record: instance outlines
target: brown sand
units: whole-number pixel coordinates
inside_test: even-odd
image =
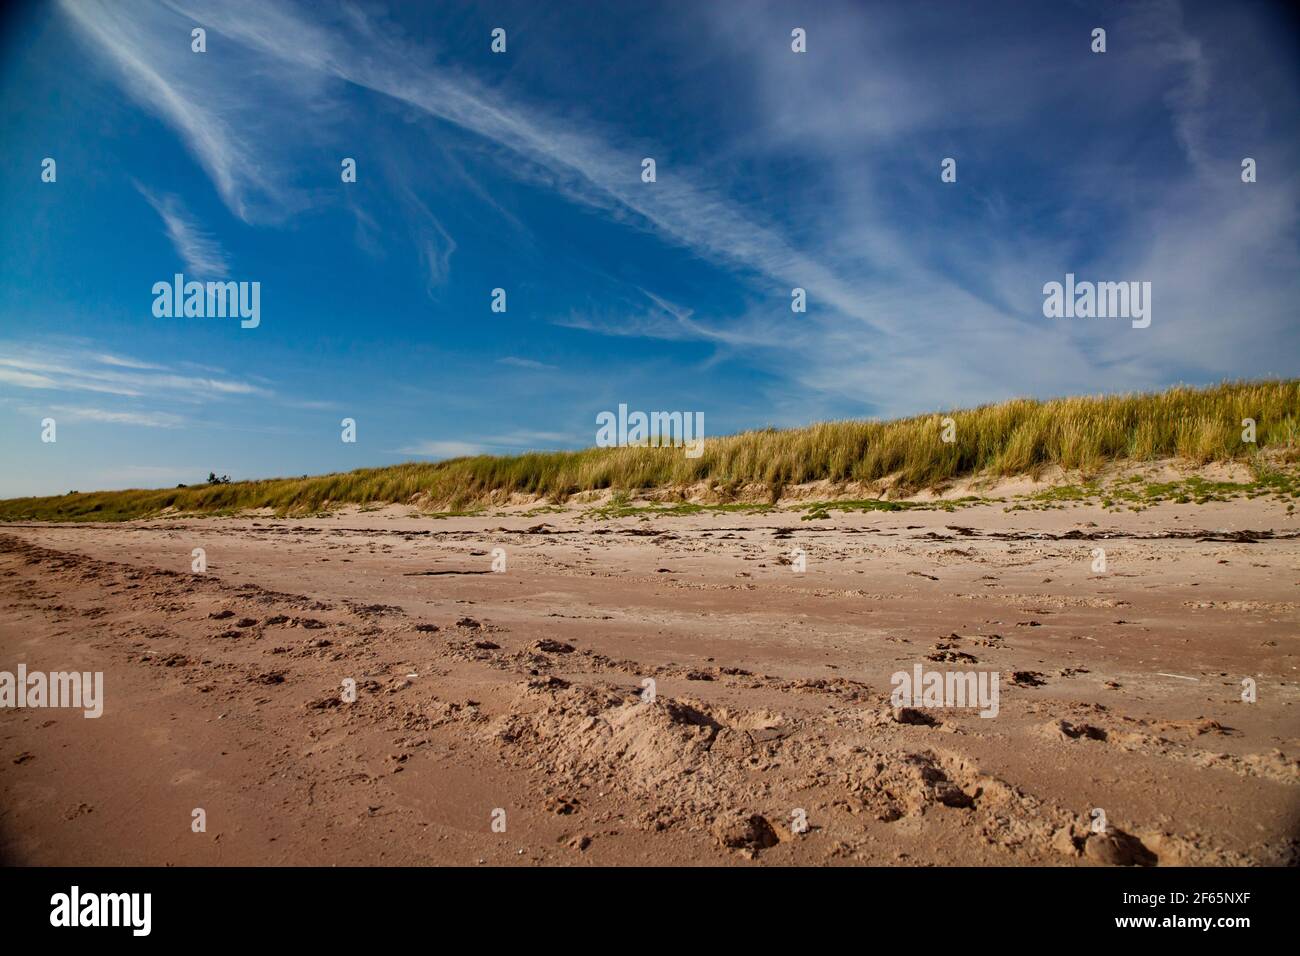
[[[1291,864],[1297,855],[1300,521],[1260,499],[1113,514],[1094,507],[1007,513],[997,504],[946,512],[869,513],[801,521],[799,512],[597,519],[579,510],[430,520],[397,508],[312,519],[255,518],[0,526],[0,669],[104,671],[107,701],[100,720],[60,709],[0,709],[0,860],[22,864],[825,864]],[[1000,715],[984,720],[973,710],[892,711],[889,676],[914,665],[1000,672]],[[1108,833],[1089,834],[1091,809],[1105,810]],[[190,573],[192,548],[206,549],[208,572]],[[1241,701],[1242,678],[1257,681],[1258,702]],[[1090,570],[1095,547],[1106,548],[1107,574]],[[207,832],[191,832],[192,809],[206,810]],[[340,699],[345,677],[359,685],[355,703]],[[795,547],[807,552],[806,574],[789,564]],[[491,572],[496,547],[507,553],[506,572]],[[642,701],[643,679],[655,680],[657,700]],[[492,830],[495,809],[505,810],[505,833]]]

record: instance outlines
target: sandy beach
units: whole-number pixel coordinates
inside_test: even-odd
[[[1011,512],[996,503],[943,511],[839,513],[807,521],[805,512],[597,515],[574,506],[431,519],[398,506],[309,518],[248,517],[0,526],[0,669],[103,671],[106,698],[99,720],[68,709],[0,709],[0,859],[9,864],[528,864],[1227,865],[1295,863],[1300,802],[1298,722],[1300,527],[1276,501],[1240,500],[1118,513],[1093,506]],[[1001,691],[996,718],[969,708],[895,708],[890,675],[915,668],[998,672]],[[1258,688],[1255,703],[1242,700],[1245,678]],[[204,549],[206,571],[193,572],[194,549]]]

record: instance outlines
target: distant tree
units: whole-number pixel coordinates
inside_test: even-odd
[[[210,485],[230,484],[230,479],[228,475],[224,475],[219,477],[214,472],[210,472],[207,483]]]

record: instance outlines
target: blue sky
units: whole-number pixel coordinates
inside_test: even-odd
[[[238,478],[294,475],[472,453],[591,446],[601,410],[702,410],[708,435],[842,417],[890,416],[1025,396],[1105,392],[1298,373],[1300,55],[1296,27],[1281,4],[685,2],[373,4],[71,0],[9,9],[0,42],[0,159],[0,495],[201,482],[211,469]],[[261,325],[252,330],[226,318],[155,318],[151,288],[174,275],[261,282]],[[1152,282],[1152,323],[1043,317],[1043,285],[1070,272],[1086,280]],[[791,313],[790,289],[807,289],[808,313]],[[340,442],[341,418],[357,420],[357,443]],[[357,183],[340,181],[342,158],[357,159]],[[1242,157],[1257,160],[1258,182],[1241,182]],[[207,29],[207,53],[190,51],[194,26]],[[1107,29],[1107,52],[1090,51],[1092,28]],[[943,158],[957,159],[957,182],[940,182]],[[40,441],[44,417],[58,421],[57,443]],[[642,158],[656,159],[657,182],[641,182]],[[506,29],[507,52],[489,50],[494,27]],[[495,287],[507,290],[507,313],[489,309]],[[807,30],[807,53],[791,51],[793,28]],[[41,182],[43,158],[57,160],[57,182]]]

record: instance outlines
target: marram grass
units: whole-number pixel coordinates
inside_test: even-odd
[[[344,504],[417,503],[424,509],[458,509],[491,503],[515,493],[558,501],[585,491],[685,493],[703,486],[721,500],[758,491],[773,501],[789,486],[818,481],[873,484],[887,481],[896,492],[935,488],[962,477],[1035,475],[1052,466],[1091,475],[1114,463],[1182,459],[1197,466],[1219,461],[1253,461],[1264,450],[1294,461],[1300,456],[1300,379],[1226,384],[1208,388],[1175,387],[1159,393],[1038,400],[1019,399],[975,408],[888,421],[838,421],[785,430],[765,429],[706,440],[702,456],[688,459],[680,448],[632,447],[460,458],[436,463],[412,463],[304,478],[284,478],[168,489],[81,493],[0,501],[0,520],[123,520],[173,512],[209,514],[268,508],[280,514],[302,514]],[[1256,421],[1256,444],[1242,441],[1242,420]],[[956,442],[942,442],[942,419],[954,419]]]

